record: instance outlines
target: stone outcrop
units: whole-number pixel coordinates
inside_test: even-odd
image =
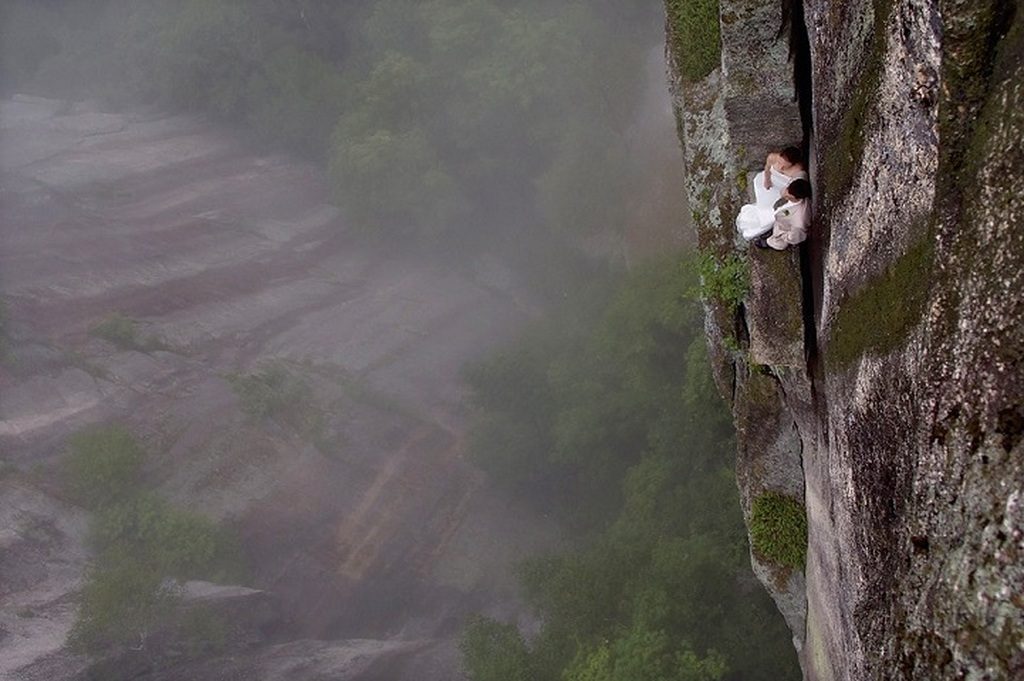
[[[1024,195],[1017,185],[1024,169],[1024,13],[1015,2],[944,0],[808,0],[803,3],[813,83],[811,158],[815,218],[803,265],[794,254],[749,253],[750,289],[741,306],[709,300],[707,326],[718,384],[732,403],[739,435],[738,478],[748,519],[752,500],[768,489],[805,501],[808,522],[806,576],[782,571],[754,553],[754,565],[793,629],[806,679],[1006,679],[1024,676],[1024,450],[1024,223]],[[766,146],[791,142],[799,131],[792,93],[786,45],[776,39],[781,7],[721,1],[721,65],[692,83],[675,67],[673,84],[689,176],[688,187],[702,249],[724,259],[734,250],[731,221],[744,190],[736,179],[759,163]],[[773,78],[750,79],[756,67]]]
[[[721,66],[698,80],[684,73],[677,54],[669,49],[670,79],[687,169],[687,189],[700,249],[712,257],[724,259],[735,249],[733,218],[746,198],[748,170],[762,164],[770,147],[799,140],[801,124],[788,79],[788,46],[777,39],[780,12],[771,4],[726,0],[720,2]],[[803,500],[802,444],[793,417],[785,408],[782,385],[770,366],[772,361],[804,372],[799,276],[793,278],[796,262],[766,254],[751,268],[753,287],[764,295],[750,296],[739,309],[727,301],[706,299],[708,337],[716,384],[731,403],[739,435],[737,476],[744,515],[749,521],[753,500],[769,490]],[[806,611],[805,582],[801,571],[775,566],[753,551],[751,564],[777,603],[793,633],[796,648],[803,648]],[[669,11],[669,46],[686,42]],[[775,131],[772,140],[764,137],[767,130]]]

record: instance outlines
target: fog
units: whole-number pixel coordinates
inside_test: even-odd
[[[797,673],[785,626],[751,576],[731,473],[729,419],[708,378],[676,130],[665,77],[662,3],[548,3],[537,0],[260,0],[254,1],[4,0],[0,51],[0,679],[293,680],[776,679]],[[651,666],[631,677],[633,655]]]

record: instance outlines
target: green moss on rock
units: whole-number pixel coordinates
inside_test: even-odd
[[[691,82],[704,78],[720,65],[721,57],[721,39],[719,21],[719,0],[666,0],[666,9],[670,27],[671,47],[677,58],[684,79]]]
[[[807,521],[805,508],[800,501],[790,496],[776,492],[767,492],[759,496],[753,501],[749,528],[753,551],[761,558],[776,565],[802,570],[806,562],[807,540]]]
[[[934,254],[932,234],[928,232],[880,276],[870,282],[841,303],[826,350],[826,360],[829,370],[843,370],[868,352],[884,354],[901,346],[912,329],[921,321],[930,286],[930,275]]]

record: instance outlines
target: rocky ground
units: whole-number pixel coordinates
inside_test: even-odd
[[[514,617],[520,613],[506,568],[516,557],[551,542],[556,529],[495,493],[463,458],[464,409],[460,367],[502,341],[531,315],[512,275],[495,258],[479,257],[455,265],[385,248],[347,230],[316,168],[282,156],[254,154],[228,132],[196,118],[101,113],[84,106],[18,96],[0,106],[0,293],[7,307],[8,354],[0,370],[0,679],[73,678],[87,663],[63,649],[74,615],[74,596],[88,561],[85,513],[63,499],[52,479],[68,435],[89,424],[119,420],[129,426],[148,447],[147,480],[172,501],[217,518],[237,529],[254,568],[251,588],[273,596],[274,613],[262,629],[268,638],[242,658],[206,659],[175,669],[140,671],[138,678],[457,679],[454,639],[464,614],[476,610]],[[264,368],[273,362],[312,388],[301,409],[317,428],[245,415],[227,377]],[[89,332],[113,314],[132,322],[133,338],[115,343]]]

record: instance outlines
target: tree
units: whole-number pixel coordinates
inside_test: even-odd
[[[673,645],[668,635],[661,631],[654,631],[635,627],[611,643],[603,643],[591,651],[581,653],[565,675],[565,681],[717,681],[723,678],[727,668],[721,656],[713,651],[701,658],[684,644]]]
[[[701,309],[688,293],[695,285],[695,263],[670,260],[634,270],[579,331],[556,330],[572,315],[556,315],[546,329],[536,329],[518,346],[504,351],[471,372],[480,419],[493,458],[477,456],[492,475],[521,475],[523,468],[539,481],[552,474],[564,482],[567,468],[578,484],[558,487],[569,517],[591,531],[575,550],[526,561],[519,573],[528,602],[544,620],[543,630],[526,648],[534,679],[545,681],[714,681],[727,677],[752,681],[775,681],[799,675],[788,631],[767,595],[753,580],[737,492],[731,471],[731,424],[711,378],[705,356]]]
[[[135,491],[144,457],[143,450],[129,431],[122,426],[112,425],[91,428],[75,434],[69,441],[69,453],[64,465],[67,484],[75,497],[83,504],[94,507],[124,498]]]
[[[471,620],[464,631],[460,644],[465,669],[469,677],[474,681],[536,681],[532,673],[529,653],[525,642],[515,625],[498,622],[487,618],[478,617]]]
[[[420,230],[436,236],[460,222],[467,212],[467,203],[458,186],[441,162],[423,129],[416,127],[403,131],[380,129],[356,131],[350,120],[343,120],[335,132],[331,168],[338,196],[360,228],[392,234],[413,235]]]

